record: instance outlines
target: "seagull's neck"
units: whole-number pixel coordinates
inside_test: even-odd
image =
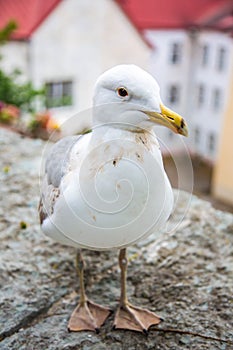
[[[108,141],[114,139],[119,138],[121,139],[122,137],[127,138],[131,138],[132,134],[130,131],[124,129],[111,126],[107,125],[100,125],[102,126],[97,126],[97,127],[93,129],[92,135],[91,142],[95,144],[96,143],[100,143],[104,141]]]
[[[115,126],[107,125],[103,125],[101,126],[95,127],[92,133],[91,142],[92,147],[103,142],[108,142],[112,140],[130,140],[134,142],[138,142],[138,141],[145,145],[153,144],[159,147],[159,145],[156,136],[152,130],[139,129],[129,130],[125,128],[119,128]]]

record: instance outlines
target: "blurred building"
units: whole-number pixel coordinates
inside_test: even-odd
[[[22,78],[31,80],[37,88],[46,85],[47,97],[47,106],[57,118],[62,121],[80,111],[90,107],[92,103],[93,86],[97,77],[105,70],[117,64],[126,63],[134,63],[148,70],[150,47],[142,35],[131,22],[116,2],[107,0],[45,0],[0,0],[0,29],[10,20],[15,20],[19,28],[13,33],[12,40],[0,49],[3,58],[0,64],[6,71],[11,72],[15,67],[23,72]],[[88,127],[89,120],[84,122],[83,128]]]
[[[197,0],[193,1],[181,0],[146,0],[142,1],[118,0],[118,2],[138,29],[142,32],[152,45],[153,49],[151,56],[151,71],[158,81],[161,87],[161,95],[166,104],[182,114],[188,122],[190,135],[186,142],[191,152],[200,155],[205,159],[214,162],[216,157],[220,132],[227,102],[231,97],[229,93],[230,74],[232,65],[233,47],[232,35],[233,31],[233,0]],[[159,133],[164,143],[178,150],[183,148],[181,141],[168,130],[160,128]]]
[[[191,153],[198,154],[211,162],[215,162],[218,146],[219,137],[226,106],[230,97],[229,91],[233,51],[232,37],[233,29],[233,0],[197,0],[193,1],[181,0],[66,0],[0,0],[0,28],[11,19],[15,19],[19,27],[12,37],[12,41],[4,46],[1,53],[4,58],[0,63],[6,70],[11,71],[15,66],[23,72],[25,78],[30,79],[38,87],[45,84],[47,88],[47,105],[58,118],[64,119],[91,106],[93,87],[96,78],[105,70],[119,63],[134,63],[150,71],[157,79],[161,87],[162,98],[167,105],[183,115],[189,124],[190,137],[185,141]],[[175,150],[183,149],[183,140],[164,128],[158,128],[157,132],[163,141],[163,152],[167,150],[166,145],[170,145]]]

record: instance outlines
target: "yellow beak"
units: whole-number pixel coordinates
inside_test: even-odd
[[[166,107],[161,103],[160,105],[161,111],[161,113],[157,112],[151,112],[146,111],[146,113],[150,118],[151,121],[157,124],[163,125],[167,127],[173,131],[174,132],[180,134],[184,136],[188,136],[188,130],[187,125],[185,121],[180,115]]]

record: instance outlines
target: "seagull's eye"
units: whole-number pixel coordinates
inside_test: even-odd
[[[119,87],[117,90],[117,92],[118,96],[123,97],[129,96],[128,95],[128,91],[123,87]]]

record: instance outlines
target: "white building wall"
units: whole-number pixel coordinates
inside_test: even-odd
[[[8,73],[15,68],[21,69],[24,80],[31,79],[37,87],[43,86],[46,82],[67,81],[71,80],[73,84],[73,105],[69,107],[61,107],[52,110],[53,114],[62,121],[82,110],[90,108],[92,101],[93,88],[96,78],[105,70],[117,64],[124,63],[134,63],[151,72],[157,79],[161,88],[161,95],[164,103],[182,115],[188,122],[190,134],[188,139],[174,135],[167,129],[160,127],[155,129],[164,144],[163,150],[167,152],[169,148],[176,151],[182,150],[184,141],[191,151],[198,153],[207,159],[214,160],[216,156],[219,133],[226,103],[233,52],[232,38],[223,33],[206,31],[189,32],[182,30],[146,30],[144,34],[146,38],[155,49],[151,50],[135,28],[115,2],[107,0],[65,0],[60,3],[35,32],[29,42],[11,42],[1,47],[1,54],[3,58],[0,64]],[[226,62],[222,71],[216,70],[216,65],[218,54],[220,48],[226,48]],[[175,64],[171,62],[171,52],[174,42],[181,46],[181,60]],[[168,90],[171,85],[176,85],[180,88],[179,100],[175,103],[170,103]],[[201,84],[205,85],[206,92],[205,100],[202,106],[198,106],[198,88]],[[221,93],[219,110],[213,107],[213,92],[217,87]],[[203,44],[209,46],[209,55],[207,65],[202,65]],[[90,122],[89,117],[84,113],[81,128],[89,127]],[[209,140],[210,134],[215,135],[214,149],[210,150]],[[197,129],[199,130],[199,140],[194,136]]]
[[[158,133],[164,143],[170,148],[177,151],[182,151],[184,141],[191,152],[200,154],[204,158],[214,162],[216,156],[221,125],[228,96],[230,71],[231,72],[233,51],[232,46],[232,39],[225,34],[217,32],[202,31],[198,32],[189,32],[181,30],[147,30],[145,34],[147,38],[152,44],[154,48],[151,57],[151,71],[158,81],[161,88],[161,95],[164,102],[171,108],[182,115],[187,120],[189,128],[189,138],[182,141],[174,135],[174,136],[167,130],[159,129]],[[180,87],[180,97],[178,102],[174,104],[169,103],[168,94],[169,86],[175,84]],[[171,52],[173,43],[180,43],[182,48],[182,56],[180,62],[173,64],[171,62]],[[226,49],[226,55],[223,70],[219,71],[217,68],[217,62],[220,48]],[[205,86],[206,93],[204,98],[204,102],[202,106],[198,105],[199,84]],[[213,104],[213,97],[215,88],[221,92],[219,108],[215,108]],[[208,45],[209,49],[208,60],[204,67],[202,63],[203,45]],[[215,137],[213,150],[210,149],[209,139],[211,134]],[[197,128],[199,131],[199,141],[195,135]],[[166,146],[163,151],[166,153]]]
[[[152,74],[159,83],[161,91],[161,97],[165,105],[179,113],[184,117],[188,123],[190,119],[189,109],[188,111],[187,105],[189,105],[189,96],[187,91],[190,66],[190,54],[191,48],[188,33],[182,30],[145,30],[145,36],[152,45],[154,49],[151,55],[151,65],[150,69]],[[182,137],[175,135],[166,128],[160,127],[156,128],[156,132],[161,140],[161,145],[164,153],[167,153],[172,146],[172,151],[177,150],[182,150],[184,140]],[[169,90],[172,85],[176,85],[179,90],[179,100],[175,103],[169,103]],[[181,56],[179,62],[175,63],[172,63],[172,46],[176,43],[181,47]]]
[[[192,80],[193,92],[193,98],[191,120],[191,124],[192,130],[199,130],[199,143],[196,139],[193,131],[192,144],[192,149],[206,158],[212,161],[215,159],[218,146],[218,141],[220,133],[228,95],[230,79],[230,75],[232,64],[232,39],[225,34],[221,33],[205,31],[197,34],[196,45],[196,52],[193,58],[194,72]],[[225,57],[222,70],[219,70],[217,66],[219,56],[219,52],[221,48],[225,49]],[[199,107],[198,102],[198,91],[201,83],[205,88],[203,104]],[[206,64],[202,65],[203,45],[207,45],[209,51]],[[217,88],[220,92],[219,107],[214,106],[214,92]],[[209,140],[211,133],[215,138],[215,144],[212,150],[210,148]]]
[[[68,80],[73,80],[73,107],[58,108],[53,111],[56,116],[61,119],[65,119],[86,108],[90,108],[92,101],[93,87],[97,77],[105,70],[117,64],[126,63],[134,63],[148,70],[149,62],[149,55],[150,51],[149,47],[119,8],[113,1],[105,0],[91,1],[93,0],[66,0],[61,2],[37,30],[34,34],[31,41],[32,78],[34,83],[39,87],[46,82]]]

